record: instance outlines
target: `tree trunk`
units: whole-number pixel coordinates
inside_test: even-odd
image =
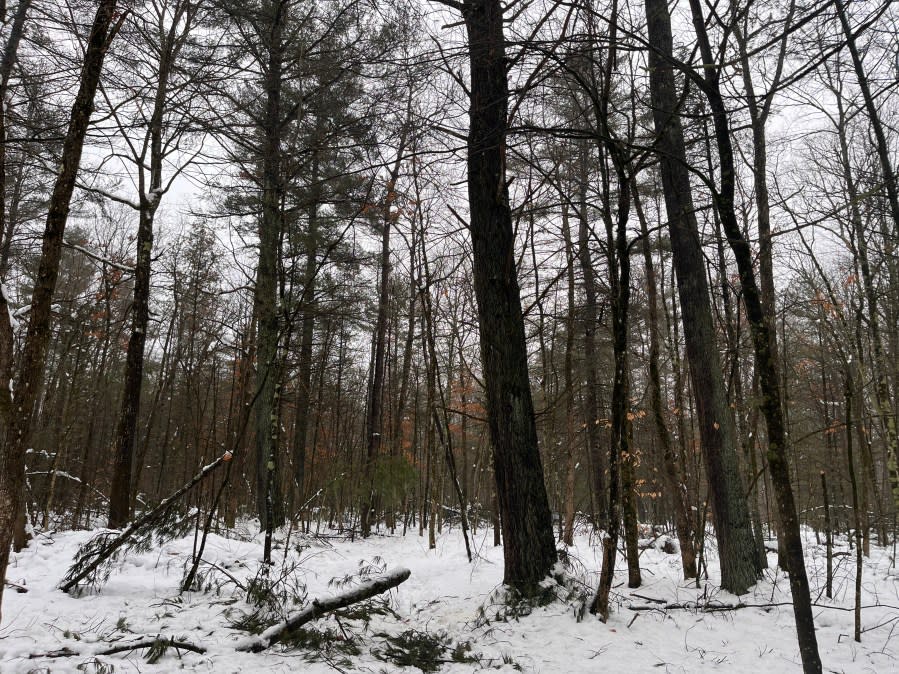
[[[660,351],[658,328],[658,292],[654,267],[652,261],[650,241],[647,223],[635,188],[634,201],[641,229],[648,309],[649,351],[649,390],[653,419],[656,431],[662,450],[664,469],[663,475],[666,487],[669,492],[674,512],[675,526],[679,542],[684,580],[697,577],[696,555],[693,539],[692,525],[690,519],[687,487],[679,466],[665,418],[662,397],[659,357]]]
[[[300,303],[302,313],[295,399],[295,422],[293,442],[294,486],[297,506],[305,503],[305,469],[307,450],[307,440],[312,394],[312,363],[315,322],[315,310],[313,306],[317,271],[318,205],[316,197],[316,203],[311,204],[308,213],[308,230],[306,238],[306,257],[302,292]],[[317,170],[313,168],[313,180],[317,180]],[[313,167],[318,164],[313,157]],[[295,516],[299,513],[292,513],[291,517]]]
[[[0,451],[0,581],[5,578],[14,531],[24,512],[25,453],[30,441],[32,420],[35,412],[50,336],[50,319],[52,300],[58,277],[64,234],[85,138],[101,73],[105,52],[115,32],[111,27],[116,8],[116,0],[100,0],[86,45],[79,86],[71,112],[60,164],[50,199],[38,269],[15,395],[12,405],[0,405],[0,414],[5,408],[9,416],[1,420],[7,429]],[[4,339],[0,349],[11,354],[11,339]],[[8,338],[12,333],[0,327],[0,332]],[[4,583],[0,582],[0,600]]]
[[[109,506],[109,528],[120,528],[131,518],[132,468],[143,378],[144,353],[149,315],[149,303],[154,216],[158,202],[158,191],[161,181],[161,156],[153,158],[154,168],[159,167],[151,179],[151,190],[149,196],[141,195],[141,206],[137,236],[137,254],[135,270],[134,300],[132,306],[132,329],[127,348],[122,406],[113,449],[113,474]],[[154,148],[160,139],[154,131]]]
[[[824,517],[824,527],[826,551],[826,595],[829,599],[833,597],[832,587],[833,579],[833,538],[830,511],[830,504],[826,479],[826,471],[820,471]]]
[[[852,406],[855,395],[854,374],[850,371],[845,372],[845,403],[846,447],[849,479],[851,488],[854,523],[854,535],[856,546],[856,562],[854,592],[854,641],[861,642],[861,600],[863,563],[862,556],[862,519],[859,501],[859,493],[856,475],[853,450],[852,435],[854,420]]]
[[[381,252],[378,308],[374,336],[374,351],[366,432],[366,452],[364,481],[369,491],[363,498],[363,507],[361,519],[362,537],[368,537],[371,531],[371,518],[373,514],[375,497],[373,479],[374,465],[380,452],[383,431],[385,426],[383,416],[385,355],[386,351],[388,311],[389,307],[390,251],[390,231],[396,214],[391,206],[397,197],[396,184],[403,159],[408,129],[404,127],[401,133],[395,161],[389,176],[380,220],[381,228]]]
[[[849,203],[849,215],[851,223],[851,235],[855,243],[855,252],[867,304],[867,323],[871,338],[874,364],[874,398],[887,446],[887,466],[894,506],[899,508],[899,471],[896,464],[899,459],[899,430],[893,410],[887,377],[888,369],[884,348],[878,308],[879,303],[869,262],[867,235],[860,210],[856,184],[852,174],[849,143],[846,133],[847,117],[842,98],[837,96],[838,120],[837,132],[840,150],[840,163]],[[856,71],[865,99],[879,154],[881,140],[885,141],[877,110],[873,100],[868,104],[871,94],[864,71],[841,4],[837,2],[838,11],[846,33]],[[881,156],[881,171],[885,172],[884,182],[890,191],[890,184],[895,189],[889,155]],[[899,227],[899,208],[892,212],[895,222]],[[892,211],[893,195],[889,193],[889,200]]]
[[[588,215],[587,174],[588,159],[586,142],[580,142],[579,147],[578,188],[578,247],[577,256],[581,271],[584,292],[583,321],[584,340],[585,400],[585,436],[588,456],[592,465],[593,490],[595,502],[594,526],[600,529],[608,528],[609,518],[605,479],[605,462],[601,454],[601,438],[599,422],[599,388],[597,366],[596,330],[598,322],[598,306],[592,255],[590,248],[590,227]]]
[[[278,489],[278,467],[279,409],[278,392],[280,373],[278,353],[279,341],[278,272],[281,233],[283,225],[283,192],[281,146],[282,123],[281,100],[283,53],[282,31],[286,20],[287,4],[278,0],[265,4],[265,11],[270,12],[265,34],[267,57],[264,86],[265,112],[262,131],[263,139],[261,212],[259,222],[259,255],[256,278],[255,301],[257,316],[257,374],[255,407],[256,481],[257,512],[262,526],[268,534],[283,523],[283,507]]]
[[[575,259],[569,221],[569,210],[563,195],[559,195],[563,202],[562,219],[562,232],[564,241],[567,269],[567,313],[565,331],[566,337],[564,363],[565,399],[565,442],[566,446],[565,467],[564,496],[563,500],[564,516],[561,539],[568,546],[573,545],[576,506],[575,499],[575,469],[576,465],[574,403],[575,399],[574,372],[573,366],[575,337]]]
[[[701,443],[710,487],[712,511],[718,540],[722,587],[736,594],[744,593],[756,582],[758,571],[750,520],[740,473],[733,419],[727,405],[702,251],[692,199],[683,132],[678,113],[679,102],[671,62],[673,51],[670,16],[666,2],[660,0],[645,0],[649,39],[656,48],[649,51],[651,95],[662,179],[668,216],[673,259],[676,272],[693,391],[696,401]]]
[[[775,325],[769,322],[762,295],[756,282],[752,251],[739,226],[734,209],[736,177],[727,111],[719,87],[720,70],[716,68],[699,0],[690,0],[693,22],[705,67],[704,92],[711,107],[720,166],[720,187],[712,193],[739,272],[744,303],[751,333],[761,394],[760,406],[766,421],[768,441],[767,457],[777,503],[783,548],[787,562],[799,645],[805,673],[820,672],[822,667],[816,639],[809,586],[804,560],[799,522],[790,479],[788,460],[788,439],[783,407],[781,381],[778,373],[777,352],[773,350]]]
[[[502,8],[499,0],[467,0],[463,6],[468,35],[471,77],[470,126],[468,145],[468,185],[475,287],[478,309],[488,420],[494,451],[494,465],[504,544],[504,582],[527,596],[539,592],[539,584],[557,562],[551,517],[544,481],[528,374],[527,350],[514,253],[514,236],[505,171],[508,95]]]
[[[0,237],[0,279],[6,274],[15,221],[7,207],[7,109],[5,105],[0,110]],[[12,22],[0,64],[0,101],[7,101],[10,77],[17,58],[19,45],[24,32],[25,22],[32,0],[20,0]],[[21,179],[22,168],[19,168],[19,179],[18,183]]]

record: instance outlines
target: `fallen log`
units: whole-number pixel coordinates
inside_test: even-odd
[[[403,567],[371,579],[340,594],[315,599],[303,610],[289,617],[284,621],[269,628],[259,635],[244,640],[237,645],[236,650],[258,653],[277,643],[290,632],[309,622],[316,620],[328,613],[351,605],[382,593],[397,586],[409,578],[411,572]]]

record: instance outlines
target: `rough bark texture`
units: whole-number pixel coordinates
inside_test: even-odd
[[[267,61],[264,81],[265,113],[263,135],[261,214],[259,225],[259,256],[256,279],[255,298],[257,317],[257,389],[255,405],[255,432],[257,476],[257,512],[264,529],[283,523],[283,509],[277,487],[277,449],[279,430],[278,388],[280,375],[278,358],[279,320],[277,285],[282,219],[283,183],[282,179],[281,142],[282,123],[281,94],[284,53],[282,36],[286,9],[285,4],[276,0],[265,5],[270,15],[266,17]]]
[[[86,133],[92,111],[106,49],[111,38],[110,30],[116,6],[116,0],[101,0],[94,18],[86,46],[79,86],[71,112],[58,173],[52,190],[42,243],[42,248],[34,290],[13,407],[9,415],[6,434],[0,447],[0,580],[4,580],[16,523],[24,512],[24,459],[30,436],[31,422],[37,403],[50,335],[50,319],[52,299],[57,283],[64,234]],[[4,583],[0,581],[0,599]]]
[[[693,205],[682,127],[678,115],[679,104],[671,61],[673,50],[670,15],[665,0],[645,0],[649,40],[655,46],[649,53],[651,95],[662,179],[687,350],[704,459],[710,486],[712,513],[717,534],[723,588],[740,595],[756,582],[758,571],[750,520],[739,468],[734,423],[726,402],[723,377],[711,309],[711,303],[704,262]]]
[[[470,125],[468,152],[468,188],[473,249],[475,290],[477,298],[488,420],[493,447],[499,509],[502,521],[504,552],[504,582],[526,595],[536,593],[540,581],[549,573],[556,560],[550,512],[543,477],[529,380],[524,326],[514,254],[514,237],[505,172],[508,91],[501,5],[499,0],[469,0],[463,7],[468,34],[471,75]]]

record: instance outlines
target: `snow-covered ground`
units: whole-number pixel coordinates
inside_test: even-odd
[[[604,625],[589,615],[577,621],[579,601],[569,597],[532,610],[529,615],[501,617],[502,606],[495,601],[502,577],[502,551],[492,547],[492,531],[480,530],[474,538],[477,560],[469,565],[459,531],[444,532],[433,551],[414,533],[351,542],[335,536],[320,540],[290,536],[287,556],[281,534],[273,575],[284,575],[288,595],[305,592],[308,599],[340,591],[341,582],[363,570],[411,568],[411,578],[390,593],[389,606],[375,602],[366,622],[357,612],[335,620],[333,615],[307,626],[306,648],[275,647],[258,654],[237,652],[234,647],[248,635],[232,625],[252,610],[236,581],[244,585],[254,576],[262,554],[262,538],[211,536],[204,557],[220,569],[202,566],[212,589],[180,595],[177,588],[193,546],[193,537],[176,540],[144,554],[129,553],[99,592],[72,598],[56,589],[78,546],[93,535],[91,531],[39,535],[25,551],[12,557],[8,579],[27,588],[26,594],[6,588],[0,632],[0,672],[163,672],[181,670],[204,672],[394,672],[417,655],[387,637],[432,635],[447,647],[435,652],[441,671],[458,673],[482,670],[544,672],[794,672],[800,669],[787,579],[772,566],[751,593],[738,598],[717,589],[714,550],[709,555],[710,578],[700,589],[679,579],[679,557],[650,546],[641,556],[644,586],[628,591],[621,555],[612,618]],[[899,578],[890,567],[890,550],[875,548],[865,563],[861,644],[853,641],[854,554],[848,555],[845,544],[837,547],[834,600],[824,598],[824,552],[810,533],[806,541],[819,645],[826,672],[899,672]],[[158,635],[206,647],[206,654],[169,650],[154,664],[147,663],[146,650],[94,657],[97,651]],[[573,582],[596,583],[600,548],[585,533],[569,551]],[[709,613],[689,606],[738,603],[766,605]],[[658,605],[658,601],[688,604],[686,609],[634,611],[632,607]],[[64,649],[79,653],[68,657],[47,657]]]

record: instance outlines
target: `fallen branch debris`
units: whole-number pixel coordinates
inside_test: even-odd
[[[318,619],[327,613],[340,609],[382,593],[397,586],[409,578],[411,572],[403,567],[371,579],[341,594],[315,599],[303,610],[291,616],[284,621],[269,628],[259,635],[241,642],[237,647],[238,651],[260,652],[279,642],[288,633],[307,623]]]
[[[9,580],[4,581],[5,586],[15,590],[18,593],[28,593],[28,588],[23,585],[13,582]]]
[[[658,603],[657,605],[629,605],[628,609],[634,611],[644,611],[689,610],[701,612],[732,611],[747,608],[754,608],[767,609],[794,605],[790,602],[754,603],[745,603],[727,604],[715,602],[681,602],[665,603],[660,600],[647,597],[640,597]],[[844,607],[827,604],[813,603],[812,606],[816,608],[844,611],[854,611],[853,607]],[[861,607],[865,609],[872,608],[887,608],[899,610],[899,608],[883,604],[875,604]]]
[[[91,560],[76,558],[75,562],[69,569],[59,587],[64,592],[70,592],[86,579],[90,579],[96,570],[115,554],[118,549],[125,545],[144,528],[151,526],[163,516],[181,496],[191,490],[219,467],[231,460],[231,452],[225,454],[203,468],[188,482],[152,509],[130,524],[119,533],[111,536],[93,551]]]
[[[206,648],[184,641],[178,641],[173,637],[165,638],[158,635],[154,637],[146,638],[121,644],[103,650],[90,652],[73,650],[67,647],[54,651],[29,655],[29,659],[73,657],[82,656],[105,656],[138,650],[148,649],[148,663],[156,663],[169,648],[173,648],[177,651],[188,651],[200,654],[206,653]]]

